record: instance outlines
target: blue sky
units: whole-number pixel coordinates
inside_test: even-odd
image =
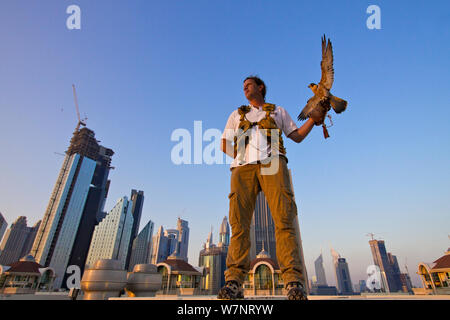
[[[105,210],[110,210],[119,197],[130,194],[131,188],[144,190],[146,196],[141,227],[150,219],[166,228],[174,227],[178,216],[189,221],[191,230],[189,262],[197,266],[198,253],[212,225],[215,236],[223,217],[228,214],[229,165],[173,165],[170,155],[175,143],[169,139],[174,129],[185,128],[193,134],[194,121],[202,121],[203,131],[212,128],[222,130],[230,113],[246,101],[242,91],[242,81],[248,74],[258,74],[268,86],[267,101],[283,106],[294,120],[311,94],[306,85],[320,80],[320,37],[325,33],[333,42],[335,65],[334,94],[349,101],[348,111],[333,117],[334,126],[329,129],[331,137],[325,141],[320,127],[315,128],[302,144],[286,141],[289,166],[292,171],[306,261],[310,278],[314,273],[313,262],[323,249],[328,281],[335,284],[331,268],[330,245],[348,260],[353,282],[366,278],[365,270],[372,262],[367,233],[371,232],[386,241],[387,250],[396,255],[403,271],[406,260],[415,284],[419,285],[416,271],[418,262],[438,259],[449,245],[450,206],[447,199],[450,191],[448,163],[450,130],[448,126],[450,93],[448,89],[450,5],[445,1],[436,1],[431,5],[401,1],[322,1],[171,1],[1,1],[0,8],[0,115],[0,210],[10,224],[20,215],[27,215],[30,225],[42,218],[62,161],[61,153],[65,152],[77,120],[72,95],[72,82],[76,85],[81,114],[103,145],[114,149],[112,182]],[[73,3],[81,7],[81,30],[68,30],[66,8]],[[381,8],[381,30],[368,30],[366,8],[373,3]]]

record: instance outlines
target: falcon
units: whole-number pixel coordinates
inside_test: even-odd
[[[331,94],[330,90],[333,84],[334,80],[333,53],[331,41],[326,39],[325,34],[322,39],[322,44],[321,79],[319,84],[312,83],[308,86],[315,95],[308,100],[306,105],[298,116],[298,120],[304,120],[310,117],[314,113],[324,114],[320,122],[315,122],[316,125],[322,125],[325,138],[329,137],[324,120],[327,113],[331,108],[338,114],[345,111],[348,102]],[[331,117],[329,114],[328,116],[331,122]]]

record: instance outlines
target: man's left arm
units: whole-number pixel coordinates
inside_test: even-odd
[[[294,142],[299,143],[303,141],[315,125],[314,121],[310,118],[301,126],[301,127],[296,129],[289,134],[288,138],[292,139]]]

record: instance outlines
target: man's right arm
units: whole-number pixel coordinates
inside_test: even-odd
[[[221,151],[222,151],[229,156],[234,159],[236,156],[234,148],[232,142],[234,139],[236,133],[235,132],[236,125],[235,121],[237,111],[234,111],[229,117],[222,135],[221,144]]]
[[[226,154],[232,158],[234,159],[236,156],[233,145],[232,145],[230,141],[225,139],[222,139],[221,142],[221,150]]]

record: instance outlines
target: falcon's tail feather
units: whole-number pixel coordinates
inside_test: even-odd
[[[330,95],[330,103],[336,113],[340,113],[346,110],[347,105],[347,101],[337,97]]]

